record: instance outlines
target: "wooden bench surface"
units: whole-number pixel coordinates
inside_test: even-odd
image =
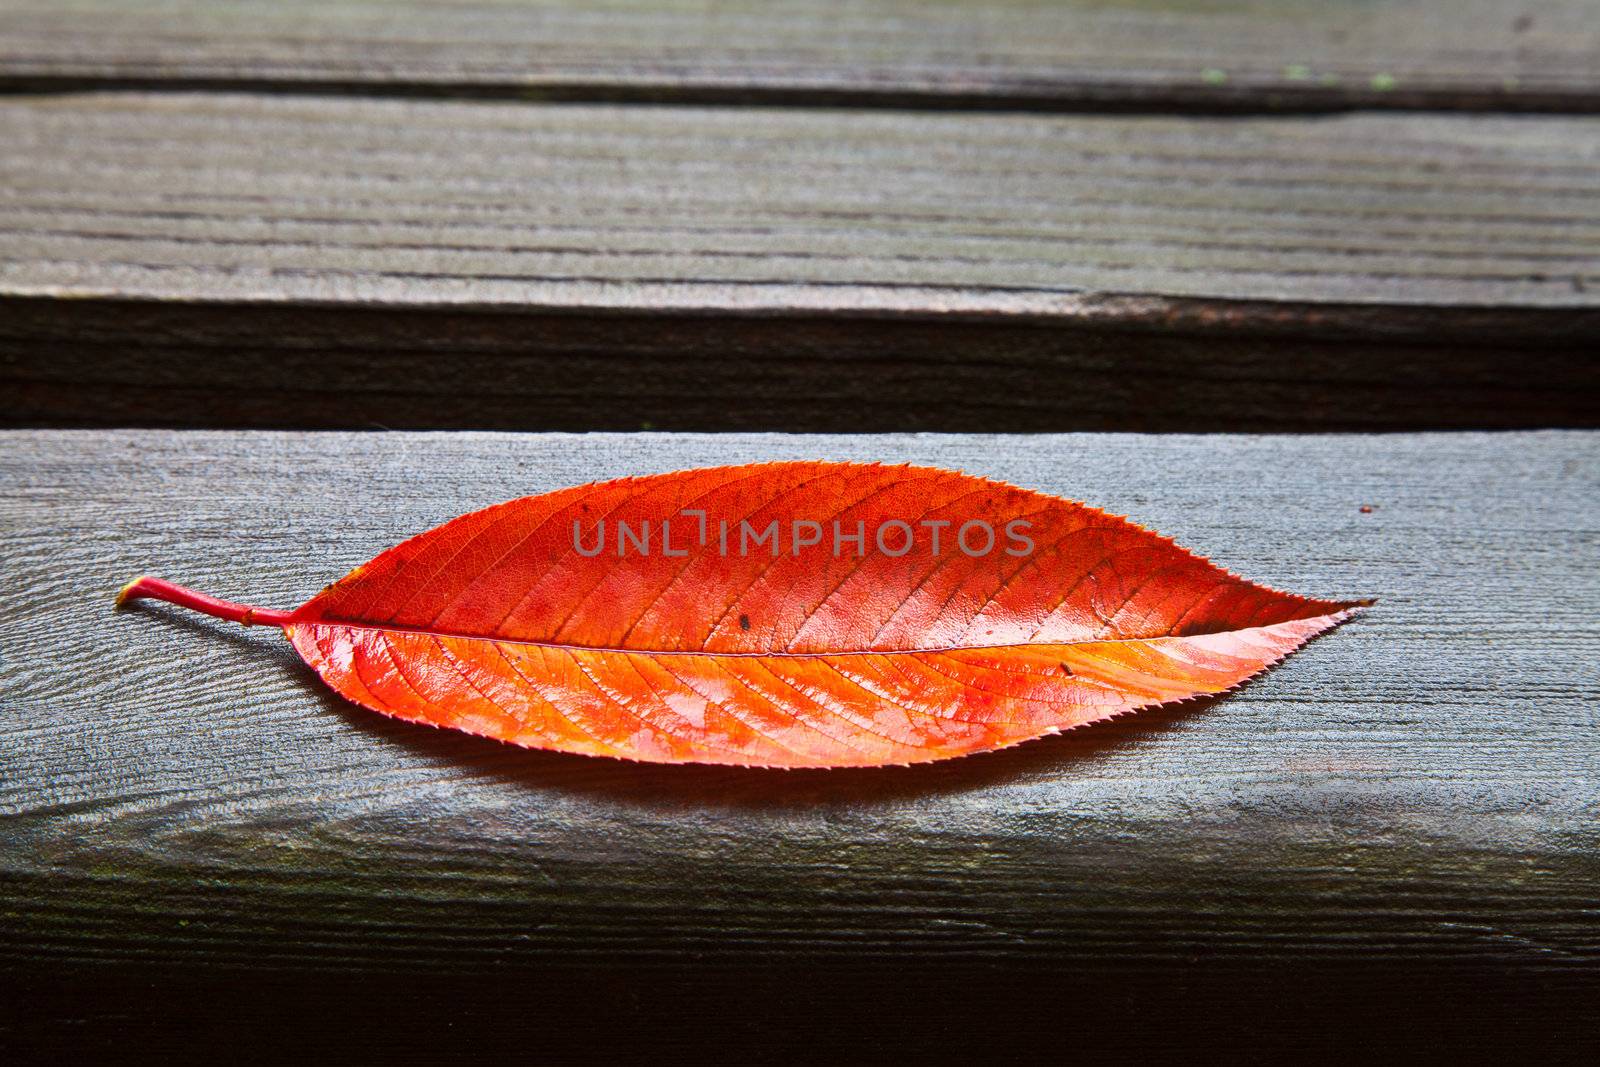
[[[1381,115],[1250,119],[880,113],[869,111],[540,106],[225,95],[88,95],[10,98],[0,108],[0,137],[15,148],[4,160],[2,291],[19,295],[670,311],[1068,315],[1146,314],[1138,298],[1472,309],[1591,309],[1600,308],[1600,180],[1592,136],[1600,121],[1584,117]]]
[[[104,93],[0,98],[0,137],[18,149],[0,159],[0,382],[0,423],[631,429],[1255,429],[1599,425],[1600,397],[1588,358],[1600,318],[1600,174],[1593,162],[1594,117],[1379,114],[1243,119],[424,102],[255,95]]]
[[[1361,437],[282,434],[33,431],[0,437],[0,513],[10,573],[0,598],[5,637],[0,909],[24,912],[0,934],[7,960],[109,960],[472,972],[545,960],[836,958],[864,967],[896,960],[1036,959],[1181,968],[1195,954],[1250,960],[1490,963],[1515,970],[1595,972],[1600,943],[1595,917],[1596,684],[1600,453],[1594,433],[1382,435]],[[467,509],[601,477],[790,456],[901,460],[965,469],[1121,510],[1259,581],[1317,596],[1379,596],[1380,604],[1237,694],[1201,707],[1151,713],[987,756],[888,772],[769,772],[640,765],[524,750],[384,719],[330,696],[273,630],[244,630],[160,607],[113,612],[115,589],[151,571],[221,595],[290,607],[383,548]]]
[[[705,1063],[704,1047],[774,1063],[821,1038],[841,1060],[909,1061],[963,1046],[1059,1058],[1135,1044],[1281,1060],[1342,1034],[1342,1055],[1464,1049],[1592,1062],[1600,955],[1596,601],[1600,407],[1600,25],[1589,0],[1131,0],[763,3],[758,0],[337,0],[233,3],[14,0],[0,12],[0,860],[0,1058],[157,1048],[433,1063],[471,1037],[511,1054]],[[881,774],[642,768],[504,747],[381,719],[329,696],[279,639],[152,608],[112,612],[113,590],[147,570],[224,594],[288,606],[397,539],[487,502],[615,474],[799,455],[941,463],[1108,505],[1266,583],[1381,603],[1235,696],[955,763]],[[315,430],[630,431],[610,434],[311,433]],[[1054,431],[1235,431],[1230,437]]]
[[[436,0],[334,0],[209,4],[194,0],[152,4],[131,0],[19,0],[0,11],[0,77],[13,86],[157,85],[415,93],[447,92],[508,97],[847,104],[880,106],[1257,108],[1390,107],[1595,110],[1600,98],[1600,29],[1586,0],[1139,0],[928,2],[905,0],[802,2],[647,0],[440,3]]]

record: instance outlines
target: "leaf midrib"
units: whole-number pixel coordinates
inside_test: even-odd
[[[548,648],[558,650],[652,656],[685,656],[723,658],[809,658],[851,656],[928,654],[1020,648],[1058,647],[1065,648],[1092,645],[1144,643],[1259,631],[1293,622],[1337,621],[1360,609],[1360,605],[1323,614],[1261,625],[1178,635],[1169,633],[1146,636],[1104,637],[1062,641],[1011,641],[992,644],[962,644],[928,647],[884,649],[851,649],[808,651],[771,650],[767,651],[719,651],[704,649],[657,649],[588,645],[566,642],[443,631],[421,627],[330,619],[289,620],[283,628],[322,626],[390,633],[406,633],[445,639],[492,642],[496,644]]]

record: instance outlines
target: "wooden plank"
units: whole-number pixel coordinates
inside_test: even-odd
[[[710,1054],[779,1063],[820,1044],[842,1060],[977,1051],[1221,1050],[1302,1054],[1359,1021],[1361,1047],[1384,1051],[1497,1048],[1582,1063],[1600,971],[1597,705],[1600,441],[1594,433],[1248,437],[319,434],[9,432],[0,435],[0,625],[0,983],[0,1044],[38,1060],[69,1051],[230,1047],[423,1063],[472,1051],[704,1063]],[[1310,594],[1381,597],[1377,607],[1226,701],[1103,725],[990,756],[888,773],[744,771],[643,766],[525,751],[384,719],[331,698],[274,633],[226,626],[160,607],[113,613],[109,598],[128,577],[151,569],[220,593],[288,606],[400,537],[483,503],[610,475],[793,456],[896,460],[951,465],[1122,509],[1257,579]]]
[[[0,107],[2,201],[0,291],[16,295],[549,308],[1017,315],[1149,319],[1149,307],[1118,296],[1426,307],[1594,308],[1600,301],[1600,177],[1593,153],[1597,120],[1373,115],[1253,120],[518,106],[227,96],[109,95],[8,99]]]
[[[1597,120],[1376,115],[1261,119],[920,115],[109,94],[0,102],[0,255],[0,421],[10,424],[679,429],[1225,429],[1600,425],[1600,397],[1588,358],[1600,333],[1600,178],[1591,149]]]
[[[1600,441],[1592,432],[1325,437],[240,434],[12,432],[0,439],[0,518],[7,546],[0,798],[0,958],[15,966],[96,959],[206,966],[416,968],[443,973],[546,963],[820,958],[855,964],[1023,960],[1181,969],[1196,955],[1290,965],[1370,961],[1599,976],[1596,696]],[[893,772],[784,773],[640,766],[517,749],[376,717],[331,697],[271,631],[234,629],[158,607],[113,613],[109,599],[128,577],[151,570],[223,595],[288,606],[399,538],[489,501],[623,473],[796,456],[936,462],[1122,509],[1257,580],[1319,596],[1380,596],[1381,605],[1238,694],[1207,707],[1152,714],[985,757]]]
[[[190,0],[153,4],[129,0],[21,0],[0,11],[0,78],[13,87],[125,85],[490,95],[552,98],[1042,108],[1126,106],[1215,108],[1442,107],[1594,110],[1600,103],[1600,31],[1587,0],[1305,0],[1104,0],[923,3],[916,0],[862,0],[788,4],[662,0],[520,2],[409,0],[328,0],[216,5]]]

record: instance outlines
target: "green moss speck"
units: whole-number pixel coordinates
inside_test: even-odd
[[[1228,79],[1226,71],[1216,68],[1206,68],[1201,73],[1201,77],[1202,81],[1209,85],[1222,85],[1226,83]]]

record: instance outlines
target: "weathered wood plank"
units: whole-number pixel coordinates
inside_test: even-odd
[[[909,960],[1049,962],[1183,972],[1195,956],[1294,967],[1360,962],[1600,979],[1597,703],[1600,439],[1589,433],[1343,437],[875,437],[11,432],[0,438],[0,519],[6,544],[0,732],[0,960],[12,968],[111,960],[199,967],[327,967],[474,974],[487,967],[818,958],[862,968]],[[907,460],[960,467],[1121,509],[1261,581],[1321,596],[1378,595],[1381,605],[1239,694],[1207,707],[1149,715],[984,757],[889,773],[775,773],[639,766],[516,749],[380,718],[331,698],[274,633],[227,628],[160,608],[113,613],[113,590],[143,570],[268,604],[292,604],[394,540],[477,505],[594,478],[704,464],[802,456]]]
[[[1104,0],[925,3],[914,0],[865,0],[791,3],[649,0],[540,2],[344,0],[210,4],[192,0],[154,4],[130,0],[22,0],[0,9],[0,79],[13,86],[161,85],[620,99],[1047,108],[1122,106],[1223,108],[1426,107],[1593,109],[1600,105],[1600,29],[1586,0],[1289,0]]]
[[[1600,119],[1353,115],[1318,119],[1197,120],[1150,117],[890,114],[826,111],[517,106],[231,96],[96,94],[0,102],[0,136],[10,148],[0,163],[0,291],[22,295],[577,308],[1091,315],[1104,295],[1423,306],[1594,308],[1600,301]]]
[[[1587,357],[1600,333],[1600,184],[1594,120],[1360,115],[1313,120],[999,116],[544,106],[116,94],[0,102],[0,257],[0,419],[10,423],[559,428],[1110,429],[1596,425],[1600,400]]]
[[[819,1046],[842,1062],[972,1053],[1226,1052],[1248,1059],[1326,1046],[1384,1053],[1500,1050],[1583,1063],[1600,971],[1596,616],[1600,439],[1587,433],[1346,437],[932,437],[359,435],[9,432],[0,436],[0,628],[0,1043],[16,1061],[194,1047],[430,1064],[476,1051],[582,1060],[813,1062]],[[400,536],[487,501],[626,472],[804,455],[949,464],[1120,507],[1259,579],[1322,595],[1380,595],[1380,606],[1225,702],[1103,726],[987,757],[879,775],[640,767],[518,750],[385,720],[332,699],[276,638],[158,609],[112,613],[110,594],[129,575],[152,568],[229,593],[288,605]]]

